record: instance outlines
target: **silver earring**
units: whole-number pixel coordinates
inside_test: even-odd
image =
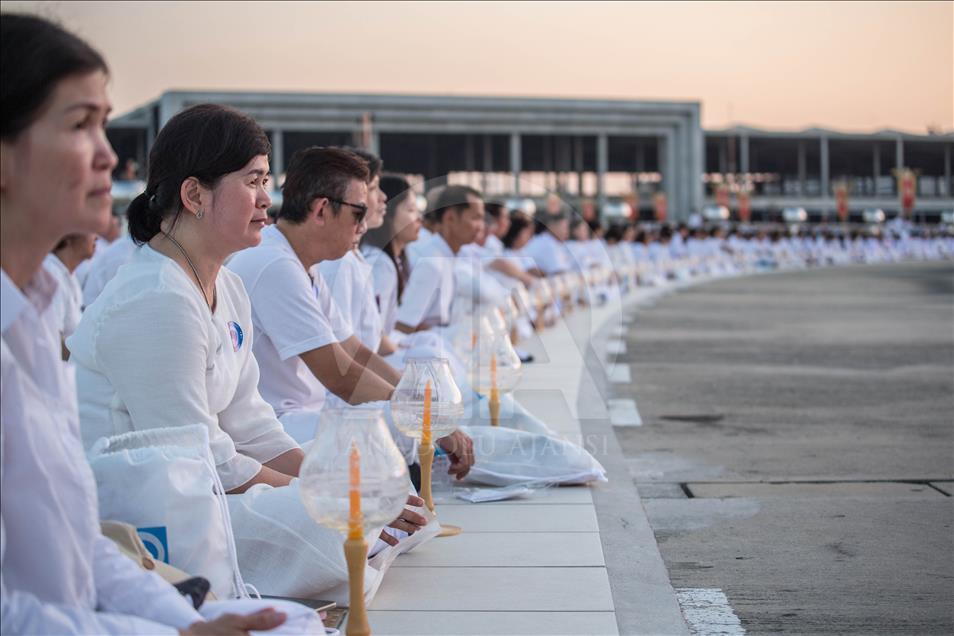
[[[204,210],[200,209],[196,212],[196,219],[202,220],[201,219],[203,218],[204,214]]]

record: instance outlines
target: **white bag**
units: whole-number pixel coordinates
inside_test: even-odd
[[[232,599],[223,601],[207,601],[197,610],[206,621],[212,621],[227,613],[234,614],[247,615],[269,607],[286,614],[286,621],[278,627],[266,632],[250,632],[254,634],[266,634],[270,636],[278,636],[291,635],[297,636],[308,635],[323,635],[327,633],[319,614],[312,609],[302,604],[290,601],[275,599]]]
[[[462,426],[458,428],[473,440],[475,463],[463,481],[496,486],[505,486],[513,484],[542,485],[560,485],[581,484],[593,481],[607,481],[604,469],[592,455],[580,446],[550,435],[535,434],[504,427],[476,426]]]
[[[348,581],[348,573],[343,550],[344,537],[341,533],[320,525],[309,516],[301,500],[299,479],[295,479],[287,486],[275,488],[265,484],[256,484],[243,494],[227,495],[239,562],[242,567],[244,579],[264,595],[329,600],[328,591]],[[377,572],[367,567],[365,578],[366,589],[376,585]]]
[[[195,576],[202,576],[210,581],[212,592],[219,598],[248,597],[238,566],[225,495],[211,456],[207,428],[201,424],[179,427],[142,430],[98,439],[89,452],[88,458],[97,482],[100,518],[132,524],[155,559],[169,564]]]

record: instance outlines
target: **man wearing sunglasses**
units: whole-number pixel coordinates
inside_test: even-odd
[[[334,304],[328,285],[321,277],[318,262],[343,258],[366,230],[368,171],[366,162],[346,149],[311,147],[298,152],[290,160],[283,189],[283,202],[275,224],[263,229],[261,245],[237,253],[227,265],[242,278],[251,301],[254,332],[253,351],[260,368],[259,390],[275,411],[289,435],[301,442],[313,439],[326,390],[352,405],[389,400],[401,374],[361,343]],[[456,437],[439,439],[437,443],[448,451],[460,477],[464,476],[473,463],[472,447]]]

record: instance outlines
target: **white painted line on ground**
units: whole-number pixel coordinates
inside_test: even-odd
[[[610,382],[616,384],[627,384],[631,383],[631,372],[630,365],[620,364],[609,367],[607,375]]]
[[[609,399],[608,404],[611,424],[614,426],[642,426],[642,422],[635,400],[631,399]]]
[[[617,355],[621,355],[626,353],[626,345],[624,341],[620,340],[607,340],[605,349],[607,354]]]
[[[691,634],[698,635],[742,636],[746,633],[739,619],[732,609],[724,592],[718,588],[676,588],[676,593],[680,606]]]

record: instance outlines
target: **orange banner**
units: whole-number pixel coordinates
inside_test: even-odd
[[[836,202],[836,213],[841,222],[847,221],[849,214],[849,188],[847,183],[843,182],[840,182],[834,185],[834,191]]]
[[[902,213],[906,216],[910,216],[913,212],[915,206],[916,194],[916,174],[911,170],[906,168],[901,170],[898,177],[899,181],[898,190],[899,190]]]
[[[744,190],[739,192],[737,196],[738,204],[738,216],[740,221],[747,224],[751,219],[751,197],[749,192]]]

